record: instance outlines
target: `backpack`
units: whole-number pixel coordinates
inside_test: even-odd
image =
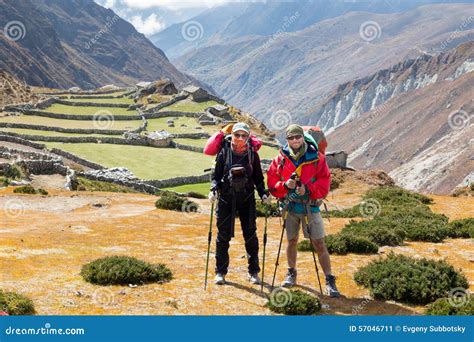
[[[318,147],[319,152],[323,153],[324,155],[328,144],[324,133],[319,126],[303,126],[304,131],[310,136],[313,138],[314,142]]]
[[[204,154],[208,155],[213,156],[217,155],[223,147],[225,138],[230,134],[232,130],[233,124],[228,124],[219,131],[212,135],[208,140],[204,148]],[[251,147],[254,152],[258,152],[262,145],[262,141],[255,136],[250,134],[249,140]]]

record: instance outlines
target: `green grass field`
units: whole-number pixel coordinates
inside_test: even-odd
[[[173,141],[174,141],[181,144],[187,145],[200,147],[204,147],[207,141],[207,139],[196,139],[180,138],[178,139],[173,139]]]
[[[82,95],[74,93],[65,94],[65,96],[120,96],[124,94],[126,92],[122,91],[118,91],[116,92],[104,94],[88,94]]]
[[[201,194],[206,195],[209,193],[210,186],[210,182],[205,182],[207,183],[200,183],[183,185],[174,187],[164,188],[162,189],[165,190],[170,190],[182,193],[192,192],[196,192]]]
[[[147,131],[156,131],[165,130],[171,133],[183,134],[186,133],[195,133],[206,132],[212,134],[219,129],[217,126],[202,126],[198,123],[196,119],[191,117],[178,117],[176,120],[171,117],[165,117],[161,118],[151,119],[146,120],[148,121]],[[166,122],[170,119],[173,119],[175,126],[176,127],[168,127]],[[183,123],[187,127],[180,127]],[[202,129],[195,129],[195,127],[202,127]]]
[[[52,105],[42,110],[42,111],[60,114],[90,115],[100,114],[105,115],[138,115],[136,110],[129,111],[125,108],[106,107],[78,106],[73,106],[61,104],[54,104]]]
[[[120,121],[115,121],[107,123],[101,123],[95,124],[94,120],[74,120],[58,119],[38,116],[26,115],[22,115],[18,116],[0,116],[0,122],[17,123],[48,126],[53,127],[95,129],[127,130],[138,128],[142,122],[141,120]]]
[[[133,99],[127,98],[101,99],[103,98],[91,99],[85,98],[83,99],[76,98],[72,99],[63,99],[67,101],[78,102],[86,102],[114,104],[129,104],[127,105],[134,104]]]
[[[51,148],[55,147],[75,154],[90,161],[98,163],[107,167],[126,167],[138,177],[144,179],[162,179],[183,176],[204,174],[203,170],[212,166],[214,158],[196,152],[186,151],[170,148],[157,148],[142,146],[136,146],[105,144],[83,143],[79,144],[55,143],[46,142],[47,147]]]
[[[271,147],[267,146],[262,146],[259,151],[259,155],[261,159],[271,159],[275,158],[278,154],[278,149],[276,148]],[[195,146],[200,147],[204,147],[207,141],[207,139],[196,139],[180,138],[178,139],[174,139],[175,142],[187,145]],[[209,133],[214,133],[214,131]]]
[[[37,130],[31,129],[9,128],[0,128],[0,132],[4,131],[7,132],[30,135],[47,136],[73,137],[75,136],[78,137],[84,136],[97,137],[121,137],[121,135],[114,135],[92,134],[82,134],[70,133],[66,133],[51,131]]]
[[[187,99],[180,101],[168,106],[161,109],[158,111],[172,111],[197,112],[202,112],[207,108],[214,105],[219,104],[215,101],[207,101],[199,103],[194,102],[188,99]]]
[[[279,149],[267,146],[262,146],[259,151],[259,155],[261,159],[274,159],[278,154]]]

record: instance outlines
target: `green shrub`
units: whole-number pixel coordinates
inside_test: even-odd
[[[39,188],[37,191],[37,193],[38,193],[42,195],[48,195],[48,191],[44,190],[46,189]]]
[[[399,245],[406,239],[413,241],[419,241],[440,242],[447,237],[448,233],[447,225],[448,219],[445,215],[433,213],[427,206],[419,206],[414,208],[394,207],[384,212],[385,206],[380,215],[372,219],[358,222],[352,221],[342,229],[344,233],[352,233],[359,236],[365,236],[380,246],[386,245],[391,246],[395,246]]]
[[[160,192],[160,198],[156,201],[155,206],[160,209],[172,210],[177,211],[186,211],[193,212],[197,211],[198,205],[197,203],[190,201],[185,198],[179,196],[175,193],[167,191]]]
[[[207,196],[198,192],[192,191],[188,192],[184,195],[187,197],[199,199],[206,199],[207,197]]]
[[[311,244],[309,239],[305,239],[303,240],[298,242],[297,246],[297,250],[300,251],[305,252],[314,250],[313,246]]]
[[[92,180],[82,177],[77,177],[77,191],[98,191],[109,192],[132,193],[137,193],[137,191],[129,187],[117,184],[102,181]]]
[[[45,190],[41,188],[40,188],[37,190],[33,187],[30,185],[24,185],[26,186],[21,186],[14,189],[13,192],[16,193],[31,194],[35,194],[48,195],[48,192]]]
[[[430,204],[434,201],[432,199],[424,195],[409,191],[399,187],[382,187],[378,188],[375,188],[368,191],[366,193],[363,197],[364,200],[373,199],[379,201],[382,205],[395,206],[412,206],[422,204]]]
[[[352,234],[338,234],[327,235],[325,238],[325,243],[329,253],[332,254],[344,255],[348,253],[369,254],[373,254],[378,252],[378,245],[374,243],[367,238],[366,237],[356,236]],[[306,252],[314,250],[311,244],[309,239],[301,240],[297,245],[297,250],[299,251]]]
[[[0,289],[0,311],[6,312],[10,315],[31,315],[35,314],[34,304],[33,304],[32,300],[27,297],[17,293],[11,292],[5,292]]]
[[[425,312],[426,315],[459,315],[474,316],[474,297],[469,296],[465,304],[461,305],[452,305],[448,298],[441,298],[430,304],[426,307]]]
[[[280,212],[278,207],[278,203],[271,203],[270,205],[262,203],[262,202],[257,200],[256,203],[256,213],[257,217],[264,217],[268,215],[270,217],[274,216],[279,216]]]
[[[468,288],[468,283],[466,277],[445,261],[440,261],[425,259],[417,259],[401,255],[397,255],[390,253],[386,258],[372,261],[367,265],[361,268],[354,274],[354,278],[357,284],[362,285],[370,289],[371,294],[375,299],[390,300],[415,304],[426,304],[434,301],[439,298],[446,297],[451,289],[459,287],[462,288]]]
[[[4,186],[8,186],[10,184],[10,180],[9,179],[4,177],[0,177],[0,184],[2,184]]]
[[[15,165],[11,165],[4,173],[3,176],[7,177],[5,178],[15,179],[19,179],[22,177],[22,173],[20,169],[16,166]]]
[[[343,255],[348,253],[369,254],[373,254],[378,252],[378,245],[373,242],[367,238],[362,236],[358,236],[351,234],[342,234],[338,234],[330,235],[326,236],[325,240],[329,253]]]
[[[35,189],[30,185],[24,185],[26,186],[21,186],[14,189],[13,192],[16,193],[31,194],[35,194],[37,193]]]
[[[455,238],[474,238],[474,218],[464,218],[466,219],[457,220],[453,221],[448,224],[448,234],[447,232],[448,237]]]
[[[269,300],[266,305],[272,312],[288,315],[316,315],[321,309],[321,304],[318,298],[308,294],[299,290],[289,290],[289,291],[278,289],[272,293]]]
[[[94,284],[105,285],[109,285],[116,284],[120,285],[131,284],[141,284],[155,282],[164,282],[172,279],[172,272],[163,264],[153,265],[144,261],[132,257],[124,256],[113,256],[97,259],[83,266],[81,270],[81,276],[87,281]]]
[[[341,231],[342,234],[348,234],[367,238],[371,241],[379,246],[397,246],[402,244],[405,237],[405,231],[396,224],[396,222],[392,222],[390,218],[377,216],[371,220],[359,221],[359,222],[352,220]]]
[[[358,206],[353,206],[355,207],[336,210],[330,210],[329,212],[329,216],[331,217],[344,218],[352,218],[361,216],[361,215],[358,209]]]
[[[378,245],[373,242],[369,239],[365,237],[358,236],[346,234],[340,234],[346,242],[347,248],[349,253],[369,254],[373,254],[378,253]]]

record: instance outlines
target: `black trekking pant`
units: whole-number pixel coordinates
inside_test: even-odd
[[[254,194],[242,193],[244,194],[226,195],[221,194],[218,202],[216,211],[218,232],[216,242],[216,273],[227,274],[229,263],[229,243],[233,235],[233,225],[235,222],[235,217],[238,216],[240,220],[247,254],[248,264],[248,269],[249,273],[259,273],[260,269],[259,265],[258,254],[259,247],[256,229],[256,219],[255,198]]]

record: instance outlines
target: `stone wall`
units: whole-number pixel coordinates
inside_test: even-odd
[[[94,95],[94,94],[98,95],[102,95],[109,94],[121,91],[125,91],[123,92],[130,90],[127,88],[117,88],[119,89],[115,89],[103,91],[80,91],[76,92],[66,91],[57,92],[43,93],[39,94],[42,95],[49,96],[60,95]]]
[[[344,169],[347,168],[347,159],[348,155],[346,152],[342,151],[336,151],[334,152],[327,152],[326,155],[326,161],[330,169],[331,168],[340,168]]]
[[[188,138],[195,139],[208,138],[210,137],[209,133],[205,132],[201,132],[203,133],[180,133],[172,134],[173,138]]]
[[[123,130],[90,129],[70,128],[54,127],[48,126],[16,123],[0,122],[0,127],[11,128],[15,128],[30,129],[46,131],[51,131],[63,133],[91,134],[117,135],[121,135],[127,131]],[[133,131],[142,130],[142,127],[140,127]]]
[[[57,136],[50,136],[34,135],[22,134],[10,132],[2,132],[2,134],[11,136],[18,137],[29,140],[51,142],[78,143],[104,143],[125,145],[129,145],[150,146],[147,137],[142,137],[139,139],[127,139],[111,137],[95,137],[85,136],[79,137]]]
[[[175,117],[186,117],[197,118],[206,113],[194,112],[173,111],[162,111],[160,112],[150,112],[140,114],[142,115],[147,119],[159,118],[172,116]]]
[[[141,192],[152,194],[159,192],[159,189],[153,185],[143,181],[139,180],[131,181],[114,178],[102,176],[81,172],[76,175],[92,180],[101,181],[126,186],[134,189]]]
[[[68,172],[68,168],[64,165],[61,159],[57,160],[21,160],[16,162],[15,164],[26,170],[29,174],[42,175],[59,174],[63,176],[66,176]]]
[[[178,186],[188,184],[192,184],[208,182],[210,181],[210,174],[204,174],[197,176],[186,176],[160,180],[149,180],[145,181],[145,182],[158,188],[162,188]]]
[[[77,182],[75,182],[76,176],[75,171],[67,166],[64,165],[62,158],[35,151],[27,151],[10,148],[4,146],[0,146],[0,158],[8,159],[13,161],[13,164],[7,163],[0,164],[1,171],[5,172],[14,165],[19,167],[29,174],[42,175],[59,174],[66,177],[65,188],[72,190]]]
[[[53,113],[45,111],[33,110],[16,110],[20,111],[26,115],[31,115],[47,117],[59,119],[78,120],[86,120],[88,121],[96,119],[96,115],[92,114],[91,115],[87,114],[81,115],[73,114],[69,114]],[[116,121],[133,120],[139,120],[143,119],[137,114],[132,115],[113,115],[113,119]]]
[[[36,103],[35,108],[42,109],[46,108],[50,106],[60,100],[58,99],[60,98],[54,97],[50,98],[49,98],[42,101],[38,101],[40,102]]]
[[[60,149],[54,148],[49,151],[54,154],[64,157],[77,163],[78,164],[85,166],[89,168],[97,170],[100,169],[104,169],[105,167],[101,165],[87,160],[77,156],[69,152],[64,151]]]
[[[27,159],[32,159],[51,160],[55,160],[59,159],[47,154],[39,152],[21,150],[4,146],[0,146],[0,158],[9,159],[13,159],[17,156],[20,156],[20,158]]]
[[[85,102],[81,102],[70,100],[65,100],[57,98],[56,103],[72,106],[80,106],[101,107],[106,107],[125,108],[129,108],[130,105],[126,104],[108,103]]]
[[[5,135],[3,131],[1,135],[0,133],[0,141],[5,141],[20,144],[38,149],[44,149],[47,147],[43,144],[35,143],[22,138],[21,137],[6,135]]]
[[[144,110],[143,113],[152,113],[158,110],[171,105],[179,101],[186,99],[189,96],[187,95],[178,95],[171,99],[171,100],[160,103],[156,106],[147,110]]]
[[[190,145],[188,145],[177,143],[173,141],[172,143],[173,147],[174,147],[178,149],[190,151],[202,153],[204,152],[204,148]]]

